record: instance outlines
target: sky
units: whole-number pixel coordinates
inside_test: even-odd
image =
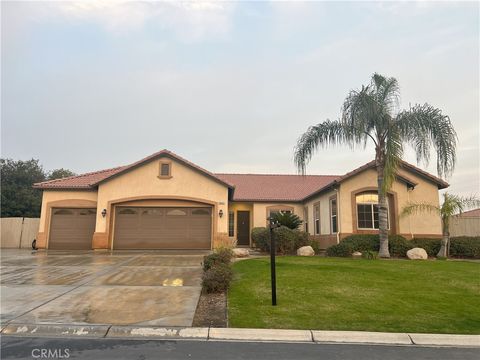
[[[1,1],[1,156],[16,159],[39,159],[46,169],[67,168],[79,173],[127,164],[166,148],[213,172],[256,173],[295,173],[293,149],[300,135],[310,127],[327,119],[338,120],[342,103],[349,91],[367,84],[374,72],[397,78],[401,88],[401,108],[427,103],[439,108],[450,117],[458,134],[457,164],[448,191],[465,195],[480,194],[479,31],[479,2],[113,2],[109,1],[45,2]],[[307,167],[307,174],[343,174],[373,159],[373,147],[361,148],[339,147],[319,150]],[[436,175],[435,155],[428,164],[420,163],[421,167]],[[417,165],[413,150],[408,149],[404,157],[408,161]]]

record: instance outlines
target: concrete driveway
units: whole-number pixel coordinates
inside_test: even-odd
[[[54,251],[2,250],[1,257],[1,317],[2,327],[8,324],[64,324],[87,325],[140,325],[163,326],[191,326],[201,290],[202,260],[206,252],[152,251],[132,252]]]

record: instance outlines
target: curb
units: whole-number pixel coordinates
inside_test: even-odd
[[[181,327],[156,327],[134,326],[104,325],[82,325],[74,324],[70,325],[54,324],[9,324],[1,330],[1,335],[7,335],[31,337],[66,337],[99,338],[177,340],[222,341],[259,342],[305,343],[316,344],[330,344],[334,343],[353,344],[394,345],[402,346],[465,347],[480,347],[480,335],[432,334],[391,333],[379,332],[349,331],[288,330],[280,329],[217,328]]]

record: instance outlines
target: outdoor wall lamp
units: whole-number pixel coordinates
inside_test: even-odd
[[[106,217],[107,211],[106,209],[103,209],[101,213],[102,217]]]
[[[223,211],[222,208],[219,212],[219,216],[221,219],[223,215]]]

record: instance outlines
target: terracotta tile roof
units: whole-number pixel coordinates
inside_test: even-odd
[[[167,150],[162,150],[129,165],[84,174],[80,175],[33,184],[35,188],[44,189],[95,189],[101,183],[135,168],[147,162],[160,157],[167,157],[174,159],[195,170],[233,189],[233,200],[238,201],[286,201],[299,202],[307,199],[365,170],[375,166],[375,160],[363,165],[343,175],[287,175],[265,174],[214,174]],[[448,187],[448,183],[406,162],[402,162],[401,166],[406,169],[431,180],[438,185],[440,189]],[[400,179],[416,186],[414,182],[402,175],[398,175]]]
[[[114,168],[92,172],[74,176],[58,179],[43,182],[34,184],[32,187],[42,189],[94,189],[99,181],[103,180],[119,172],[125,168],[125,166],[122,166]]]
[[[480,217],[480,208],[476,209],[475,209],[468,211],[466,211],[462,213],[457,215],[457,216],[462,217]]]
[[[153,159],[161,157],[166,157],[174,159],[218,181],[231,188],[233,188],[233,184],[221,179],[214,174],[205,169],[200,167],[168,150],[164,149],[129,165],[117,167],[110,169],[87,173],[75,176],[38,183],[33,184],[33,188],[46,189],[94,189],[102,182],[133,169]]]
[[[300,201],[320,188],[322,188],[339,178],[339,176],[333,175],[284,175],[262,174],[215,174],[219,177],[235,185],[235,189],[233,197],[233,201]]]

